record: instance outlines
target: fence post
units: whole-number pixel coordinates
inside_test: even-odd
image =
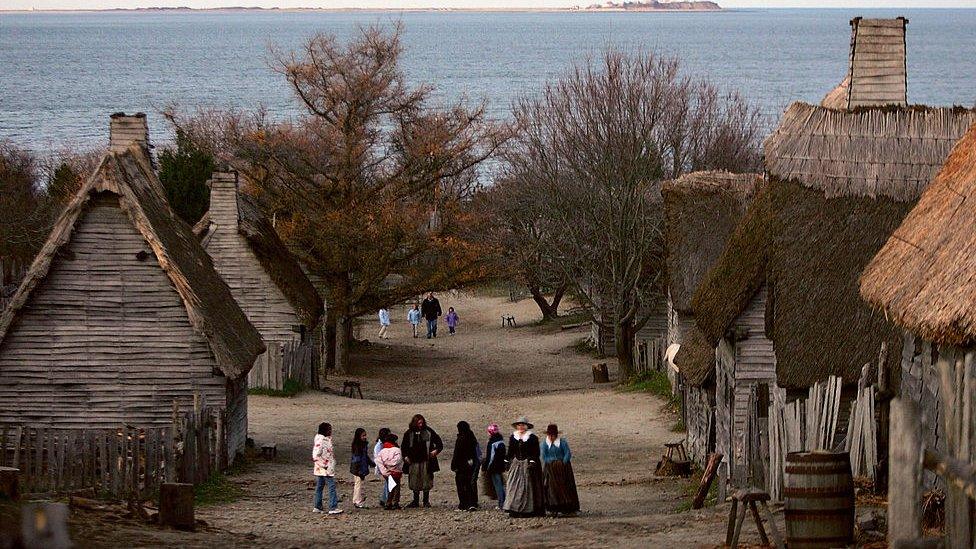
[[[909,400],[895,398],[890,403],[890,427],[891,439],[900,442],[889,446],[889,471],[888,543],[894,548],[900,542],[914,541],[921,536],[920,519],[920,491],[924,449],[922,435],[922,427],[913,403]]]

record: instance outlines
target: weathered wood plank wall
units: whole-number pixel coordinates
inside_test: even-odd
[[[144,426],[169,424],[173,400],[188,406],[195,392],[204,396],[207,402],[222,407],[225,403],[225,377],[215,373],[217,364],[204,336],[193,329],[183,302],[142,237],[119,207],[116,195],[95,195],[77,223],[72,239],[59,254],[50,271],[0,345],[0,423],[65,428],[112,428],[123,423]]]

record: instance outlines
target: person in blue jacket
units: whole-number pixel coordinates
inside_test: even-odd
[[[570,514],[578,512],[580,508],[576,483],[571,463],[572,455],[569,445],[565,438],[561,437],[556,424],[549,424],[546,430],[546,434],[541,443],[541,457],[544,465],[543,478],[546,506],[548,512],[554,514]]]
[[[419,338],[419,326],[421,322],[422,317],[419,304],[414,304],[414,307],[408,311],[407,319],[410,324],[412,328],[414,338]]]

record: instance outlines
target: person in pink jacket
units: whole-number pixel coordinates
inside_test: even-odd
[[[315,437],[312,454],[313,466],[313,473],[316,478],[316,487],[313,506],[313,513],[322,513],[323,495],[323,489],[327,484],[329,488],[329,509],[328,514],[333,515],[339,514],[343,512],[338,507],[338,498],[335,479],[335,456],[332,439],[332,427],[330,423],[321,423],[318,428],[318,432]]]
[[[385,482],[389,484],[391,477],[395,485],[389,492],[386,502],[385,510],[400,509],[400,485],[403,472],[403,463],[402,452],[396,443],[398,436],[391,433],[386,436],[383,445],[383,449],[380,451],[375,460],[377,470],[382,476]]]

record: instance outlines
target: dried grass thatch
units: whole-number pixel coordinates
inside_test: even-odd
[[[784,181],[795,181],[804,186],[822,191],[829,197],[844,196],[888,197],[903,201],[916,199],[935,175],[953,146],[976,119],[976,111],[958,108],[882,108],[839,111],[797,102],[787,109],[778,128],[764,142],[766,169],[771,176]]]
[[[76,222],[94,193],[109,192],[117,194],[122,209],[145,239],[185,305],[191,323],[208,341],[219,369],[230,379],[238,379],[249,371],[256,357],[265,351],[261,338],[232,297],[229,289],[217,273],[210,259],[188,226],[171,211],[143,148],[136,144],[126,150],[107,153],[93,174],[82,186],[60,216],[8,307],[0,318],[0,342],[4,338],[20,312],[28,304],[32,292],[46,277],[62,246],[69,242]]]
[[[884,308],[899,325],[933,342],[961,346],[970,346],[976,343],[976,285],[973,280],[976,269],[976,212],[970,199],[976,195],[976,124],[957,145],[932,183],[925,191],[918,203],[867,267],[860,281],[860,291],[864,298],[874,305]]]
[[[675,309],[681,312],[691,313],[693,294],[711,267],[720,256],[733,229],[746,210],[746,206],[760,178],[759,174],[735,174],[718,171],[693,172],[664,185],[662,189],[665,219],[666,270],[671,298]]]
[[[734,229],[721,255],[699,285],[693,296],[691,305],[698,326],[709,343],[713,346],[722,338],[726,331],[765,282],[771,235],[775,232],[775,219],[772,214],[769,185],[760,184],[744,215]]]
[[[774,300],[767,307],[767,333],[775,343],[778,384],[790,388],[804,388],[831,375],[841,376],[847,383],[857,382],[864,363],[876,364],[880,343],[887,341],[891,366],[897,365],[902,337],[891,323],[861,300],[858,291],[858,279],[865,266],[885,242],[911,208],[911,203],[897,202],[887,198],[848,197],[826,198],[822,192],[790,182],[773,181],[770,185],[776,230],[771,240],[767,274]]]
[[[280,238],[272,225],[255,199],[238,188],[237,195],[238,231],[245,239],[265,271],[287,299],[304,325],[309,329],[315,328],[324,310],[323,302],[317,290],[297,260]],[[202,240],[213,229],[208,210],[192,229]],[[229,176],[236,178],[236,174],[222,174]],[[215,173],[215,177],[222,175]]]
[[[709,342],[707,337],[697,327],[693,327],[684,336],[677,354],[673,360],[687,383],[696,387],[701,386],[711,380],[714,372],[715,358],[715,347]]]

